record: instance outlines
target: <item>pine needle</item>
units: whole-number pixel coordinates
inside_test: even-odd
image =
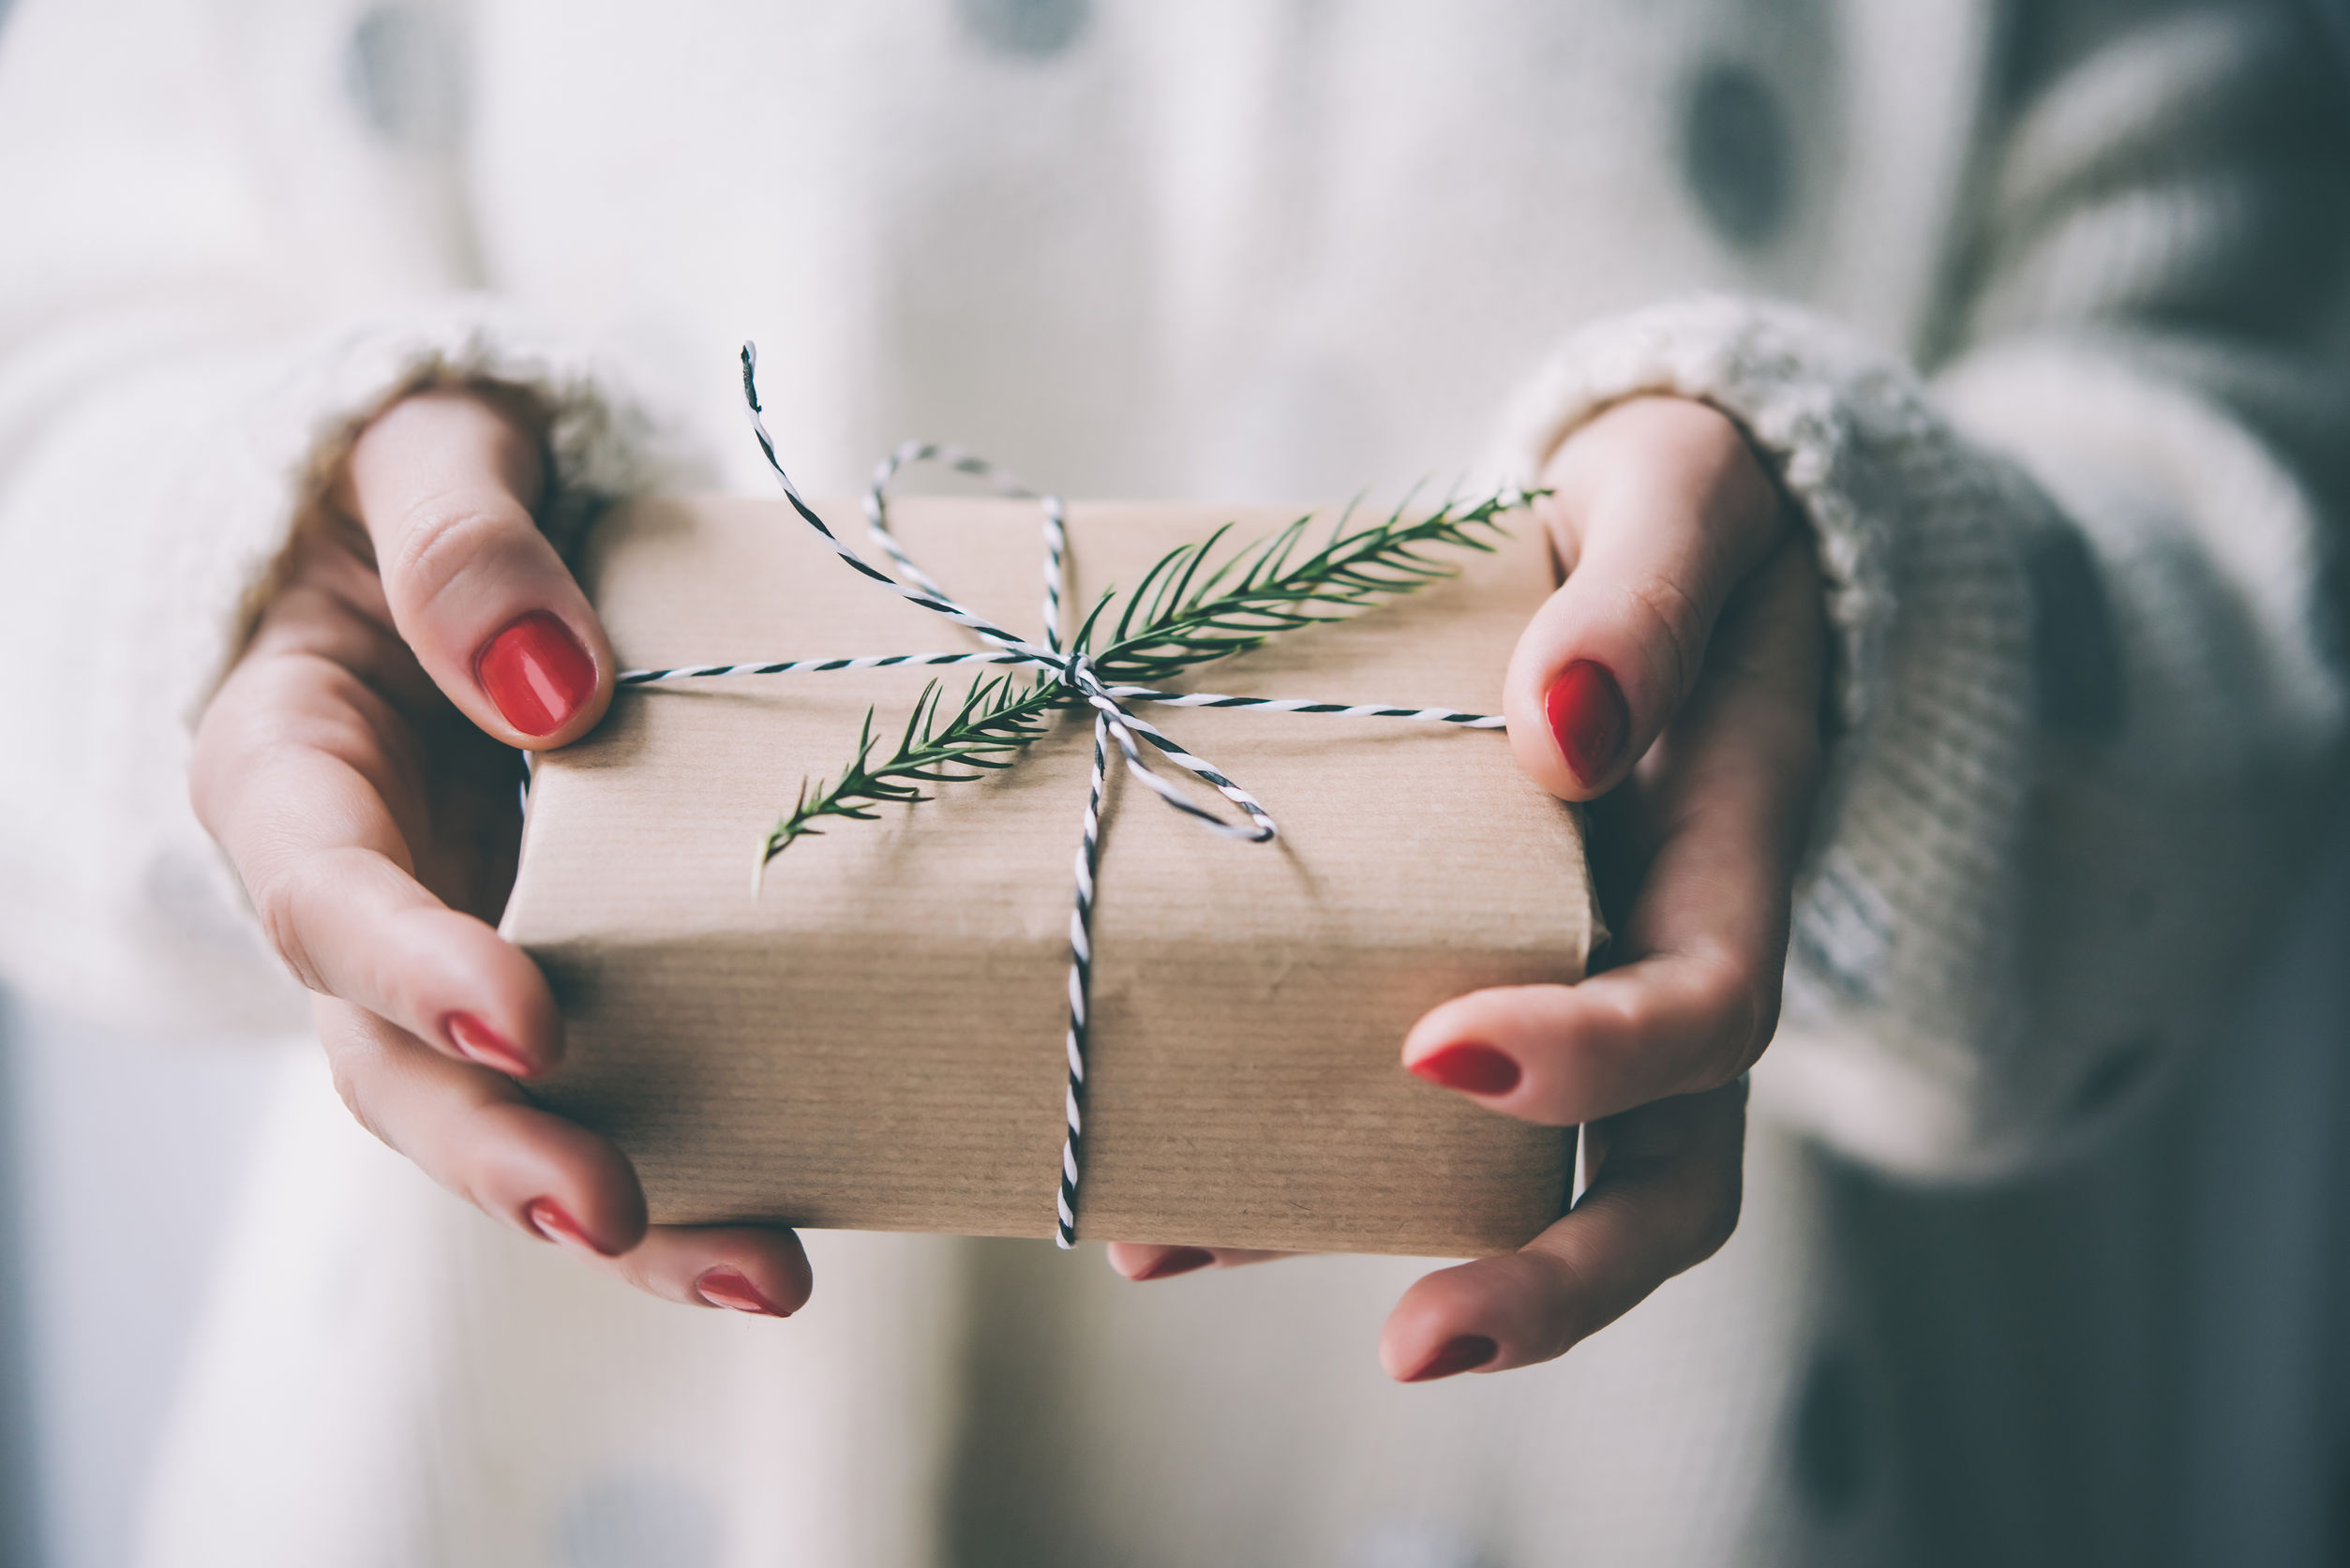
[[[1201,665],[1250,651],[1280,633],[1341,620],[1457,574],[1456,565],[1423,553],[1435,546],[1489,552],[1504,528],[1498,517],[1532,498],[1514,492],[1464,506],[1450,503],[1419,521],[1406,522],[1401,506],[1379,523],[1348,533],[1351,506],[1318,549],[1304,544],[1310,515],[1215,561],[1231,525],[1158,560],[1127,596],[1100,650],[1094,641],[1118,596],[1107,592],[1094,605],[1072,644],[1111,684],[1157,684]],[[799,838],[822,834],[824,818],[872,820],[881,805],[928,800],[925,787],[965,781],[1010,766],[1024,748],[1044,733],[1050,714],[1085,702],[1056,672],[977,678],[946,719],[940,683],[925,685],[891,754],[876,762],[875,711],[866,713],[853,761],[832,781],[804,782],[792,806],[761,843],[760,869]]]
[[[1069,702],[1070,691],[1056,679],[1034,679],[1010,674],[975,679],[951,717],[940,723],[944,691],[938,681],[930,681],[918,698],[894,752],[876,766],[875,710],[867,709],[854,760],[833,782],[803,783],[792,809],[771,829],[762,844],[761,866],[801,837],[819,835],[825,830],[814,824],[826,817],[871,821],[881,804],[919,802],[931,798],[921,786],[967,780],[1010,765],[1017,753],[1042,733],[1047,715]]]

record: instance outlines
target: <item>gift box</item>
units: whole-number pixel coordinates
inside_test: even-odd
[[[1063,713],[1007,768],[796,841],[753,883],[766,832],[802,785],[851,759],[865,715],[891,735],[934,677],[959,693],[972,672],[903,667],[737,678],[622,689],[592,736],[538,761],[505,933],[540,962],[565,1013],[567,1056],[532,1095],[616,1142],[636,1163],[656,1222],[738,1222],[1039,1237],[1054,1235],[1062,1160],[1073,866],[1094,754],[1089,712]],[[1402,1069],[1400,1040],[1428,1008],[1478,987],[1579,979],[1600,934],[1578,814],[1524,780],[1497,731],[1270,709],[1136,709],[1260,799],[1281,830],[1266,844],[1213,835],[1112,771],[1098,874],[1077,1235],[1233,1247],[1466,1256],[1517,1247],[1563,1212],[1572,1135],[1495,1115]],[[974,649],[967,634],[856,575],[783,502],[690,497],[640,501],[598,522],[578,568],[624,667]],[[1522,510],[1489,555],[1458,550],[1459,574],[1338,623],[1293,631],[1188,677],[1192,690],[1496,711],[1510,649],[1553,582],[1546,544]],[[1032,505],[930,496],[893,502],[892,531],[957,600],[1032,635],[1040,557]],[[1070,603],[1080,605],[1224,524],[1243,542],[1292,522],[1295,509],[1080,502],[1069,507]],[[861,526],[855,504],[817,506],[846,538]]]

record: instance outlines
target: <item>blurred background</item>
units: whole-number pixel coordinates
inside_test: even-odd
[[[241,1176],[264,1093],[269,1062],[251,1047],[160,1049],[32,1011],[0,996],[0,1568],[109,1568],[130,1561],[138,1502]]]

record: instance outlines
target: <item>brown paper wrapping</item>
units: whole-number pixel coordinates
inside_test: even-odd
[[[654,1218],[1048,1237],[1060,1160],[1070,910],[1091,741],[1087,719],[1070,714],[1008,770],[795,844],[751,890],[759,841],[801,784],[846,762],[868,704],[892,735],[927,678],[904,669],[730,679],[622,691],[594,735],[540,761],[505,933],[541,962],[565,1011],[566,1061],[536,1092],[552,1108],[614,1138],[637,1165]],[[1402,1070],[1400,1039],[1429,1007],[1479,986],[1578,979],[1598,933],[1577,815],[1522,779],[1501,735],[1403,721],[1150,707],[1145,715],[1260,798],[1283,831],[1269,846],[1220,839],[1114,779],[1094,924],[1093,1025],[1077,1232],[1087,1238],[1463,1256],[1516,1247],[1558,1216],[1567,1179],[1567,1134],[1495,1116]],[[581,572],[624,667],[969,649],[968,634],[854,575],[782,503],[691,498],[644,502],[603,520],[589,539]],[[1463,575],[1343,623],[1284,635],[1258,652],[1199,669],[1190,689],[1495,711],[1510,647],[1551,581],[1545,549],[1523,513],[1497,556],[1463,555]],[[893,530],[952,594],[1013,629],[1034,633],[1042,558],[1035,510],[1016,502],[926,498],[893,504]],[[1074,605],[1228,520],[1244,543],[1291,520],[1281,509],[1079,502],[1070,509]],[[854,504],[819,508],[848,539],[862,536]],[[990,665],[939,671],[956,686]]]

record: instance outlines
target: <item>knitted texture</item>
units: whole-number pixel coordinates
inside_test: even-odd
[[[47,427],[42,459],[19,470],[0,533],[0,568],[46,583],[0,630],[11,656],[33,667],[73,649],[85,678],[27,693],[22,716],[45,739],[8,769],[5,791],[45,832],[10,835],[0,848],[0,874],[17,892],[0,903],[0,948],[7,983],[115,1023],[162,1036],[300,1027],[302,996],[261,941],[239,884],[187,808],[185,779],[194,726],[273,589],[292,531],[317,502],[359,428],[391,400],[424,386],[497,381],[526,394],[545,415],[549,481],[543,515],[560,540],[606,499],[646,488],[682,466],[593,354],[545,344],[525,322],[483,302],[460,299],[393,311],[307,338],[277,332],[233,349],[172,343],[169,322],[153,323],[146,338],[172,351],[82,348],[123,366],[100,395],[65,401]],[[37,520],[65,505],[87,507],[114,530],[109,551],[62,552]],[[104,929],[122,940],[91,942]]]
[[[242,602],[236,624],[247,628],[276,583],[275,564],[292,523],[319,505],[357,436],[377,413],[402,397],[428,388],[494,383],[524,394],[543,417],[547,479],[539,522],[560,548],[567,548],[581,526],[611,500],[651,490],[683,468],[612,368],[576,346],[545,339],[522,320],[483,299],[461,299],[376,319],[296,349],[233,417],[242,469],[234,488],[240,501],[217,532],[182,530],[187,570],[203,588],[183,603],[189,612],[219,626],[221,605]],[[214,670],[184,711],[191,726],[222,670]],[[226,647],[231,659],[242,649],[241,634]]]
[[[2027,542],[2058,524],[2049,500],[2016,466],[1969,444],[1930,404],[1918,380],[1834,324],[1789,306],[1708,296],[1606,321],[1573,336],[1522,395],[1511,422],[1507,447],[1517,471],[1530,478],[1561,439],[1611,404],[1646,394],[1707,401],[1738,422],[1813,530],[1835,639],[1832,761],[1799,889],[1789,968],[1790,1029],[1773,1055],[1803,1055],[1804,1021],[1817,1024],[1820,1049],[1847,1051],[1857,1035],[1869,1060],[1867,1104],[1858,1115],[1802,1118],[1874,1156],[1914,1167],[2000,1159],[1998,1098],[2043,1092],[2016,1078],[2058,1065],[2020,1059],[2016,852],[2031,778],[2033,604],[2024,563]]]

